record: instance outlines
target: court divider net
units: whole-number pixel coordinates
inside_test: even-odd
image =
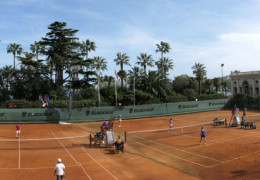
[[[260,114],[254,114],[256,115],[251,115],[243,116],[243,119],[247,121],[245,122],[256,122],[260,121]]]
[[[0,139],[0,150],[14,150],[19,148],[22,150],[31,150],[50,149],[60,149],[78,147],[84,147],[89,146],[89,135],[85,135],[83,136],[64,137],[54,138],[49,138],[29,139],[17,138],[9,139]]]
[[[194,137],[198,137],[201,131],[201,127],[205,127],[204,128],[206,131],[214,128],[213,126],[213,122],[205,122],[207,123],[194,124],[185,126],[170,128],[156,129],[137,131],[126,132],[125,134],[125,138],[128,142],[131,141],[138,141],[148,139],[154,139],[152,140],[166,138],[173,136],[184,135],[184,134],[193,136],[194,134]]]

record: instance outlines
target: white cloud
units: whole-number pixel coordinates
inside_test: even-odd
[[[238,70],[242,72],[247,71],[255,71],[260,70],[260,58],[259,54],[260,50],[260,34],[244,33],[230,33],[226,34],[221,34],[217,40],[213,42],[209,43],[201,44],[194,46],[190,46],[186,44],[177,44],[175,48],[175,53],[176,57],[174,59],[175,66],[174,70],[174,76],[184,74],[192,75],[191,67],[197,62],[205,65],[207,72],[208,78],[221,77],[221,64],[224,63],[224,75],[229,75],[231,71]],[[184,69],[181,67],[186,67]]]
[[[146,31],[141,29],[141,28],[125,25],[123,28],[122,32],[118,40],[118,43],[123,46],[127,47],[133,50],[146,51],[150,52],[152,47],[154,48],[156,43],[160,42],[157,40],[150,34]]]

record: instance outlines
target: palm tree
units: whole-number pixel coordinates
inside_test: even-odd
[[[99,71],[103,70],[107,70],[107,63],[105,59],[106,58],[103,58],[99,56],[98,57],[94,57],[93,69],[94,67],[97,71],[97,75],[98,87],[98,97],[99,107],[100,105],[100,74],[101,72]]]
[[[155,61],[152,59],[152,55],[148,55],[145,53],[140,53],[140,56],[137,57],[137,64],[141,65],[144,69],[145,75],[146,73],[146,68],[147,66],[154,67],[153,62]]]
[[[122,89],[124,84],[123,83],[124,80],[126,79],[127,75],[126,71],[122,70],[121,69],[118,73],[119,78],[120,76],[121,84],[121,89]]]
[[[27,69],[36,69],[36,68],[38,65],[38,61],[33,60],[35,56],[35,54],[31,53],[29,53],[25,52],[24,55],[25,53],[25,57],[18,56],[18,58],[17,56],[18,60],[20,60],[22,65],[25,66],[27,66]]]
[[[83,62],[83,66],[85,66],[85,71],[86,73],[84,75],[86,79],[86,83],[88,84],[89,78],[90,80],[89,76],[93,75],[93,72],[89,72],[92,67],[93,63],[93,59],[89,59],[89,54],[91,51],[95,51],[97,47],[96,48],[95,42],[91,41],[88,38],[86,41],[82,41],[81,50],[82,54],[87,57],[86,58],[86,59],[84,63]],[[84,73],[84,70],[83,71]]]
[[[221,83],[220,82],[220,78],[214,78],[213,81],[214,86],[216,90],[216,92],[218,92],[218,88],[219,88]]]
[[[35,41],[33,45],[32,43],[30,46],[30,50],[37,55],[36,56],[37,62],[39,59],[39,53],[44,50],[44,46],[41,45],[40,42]]]
[[[227,81],[223,81],[222,84],[222,85],[224,88],[224,95],[227,95],[226,91],[227,91],[228,82]]]
[[[194,73],[199,84],[199,95],[201,92],[201,82],[206,75],[205,65],[204,67],[204,65],[199,63],[195,63],[194,67],[193,65],[192,67],[193,71],[193,75]]]
[[[206,89],[208,89],[209,94],[211,91],[211,86],[213,82],[211,79],[206,79],[205,83]]]
[[[93,42],[88,39],[86,41],[82,41],[83,44],[82,44],[81,48],[82,52],[86,54],[86,61],[88,58],[89,52],[94,51],[95,51],[97,47],[96,48],[95,42]]]
[[[113,60],[115,61],[113,62],[116,62],[116,65],[120,65],[120,70],[123,70],[123,65],[130,65],[129,60],[129,55],[128,57],[126,53],[121,54],[121,52],[120,52],[118,53],[117,54],[117,58]]]
[[[169,52],[171,48],[170,49],[170,44],[166,42],[161,41],[160,44],[156,44],[157,48],[155,51],[156,53],[160,52],[161,54],[161,62],[163,60],[163,56],[164,54]],[[163,68],[165,67],[162,66],[161,69],[162,67],[161,71],[164,72]],[[162,62],[160,63],[162,64]]]
[[[168,58],[165,58],[164,56],[163,60],[160,61],[164,64],[162,64],[164,72],[163,72],[165,80],[167,77],[167,72],[169,72],[169,70],[173,69],[174,65],[173,64],[173,60]]]
[[[108,87],[107,85],[108,91],[108,95],[109,93],[110,87],[112,82],[114,78],[111,76],[109,76],[105,75],[103,79],[104,81],[108,83]]]
[[[20,44],[12,43],[8,45],[7,49],[7,53],[12,53],[14,57],[14,70],[16,68],[15,65],[15,58],[16,54],[20,55],[21,54],[23,50]]]
[[[158,72],[154,71],[149,71],[147,77],[145,91],[150,93],[158,97],[159,96],[158,93],[159,95],[158,83],[159,79],[158,76]]]
[[[128,57],[126,53],[121,54],[121,52],[120,52],[118,53],[117,54],[117,58],[113,60],[115,61],[113,62],[116,62],[116,65],[120,65],[120,71],[118,73],[119,77],[120,75],[121,83],[121,88],[123,88],[123,81],[126,77],[126,73],[123,69],[123,66],[126,65],[130,65],[129,60],[129,55]]]

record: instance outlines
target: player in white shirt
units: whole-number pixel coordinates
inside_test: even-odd
[[[62,162],[61,164],[61,160],[62,159],[58,158],[58,165],[57,163],[54,169],[54,176],[57,175],[57,180],[63,180],[63,179],[65,176],[65,166]]]

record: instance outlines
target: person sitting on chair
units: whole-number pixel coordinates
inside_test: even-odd
[[[121,152],[124,153],[124,143],[120,135],[118,135],[118,137],[117,141],[115,141],[114,145],[115,143],[115,147],[117,154],[119,151],[123,151]]]
[[[101,127],[101,132],[105,132],[106,128],[107,130],[108,125],[105,119]]]
[[[217,117],[213,120],[215,122],[219,120]]]

